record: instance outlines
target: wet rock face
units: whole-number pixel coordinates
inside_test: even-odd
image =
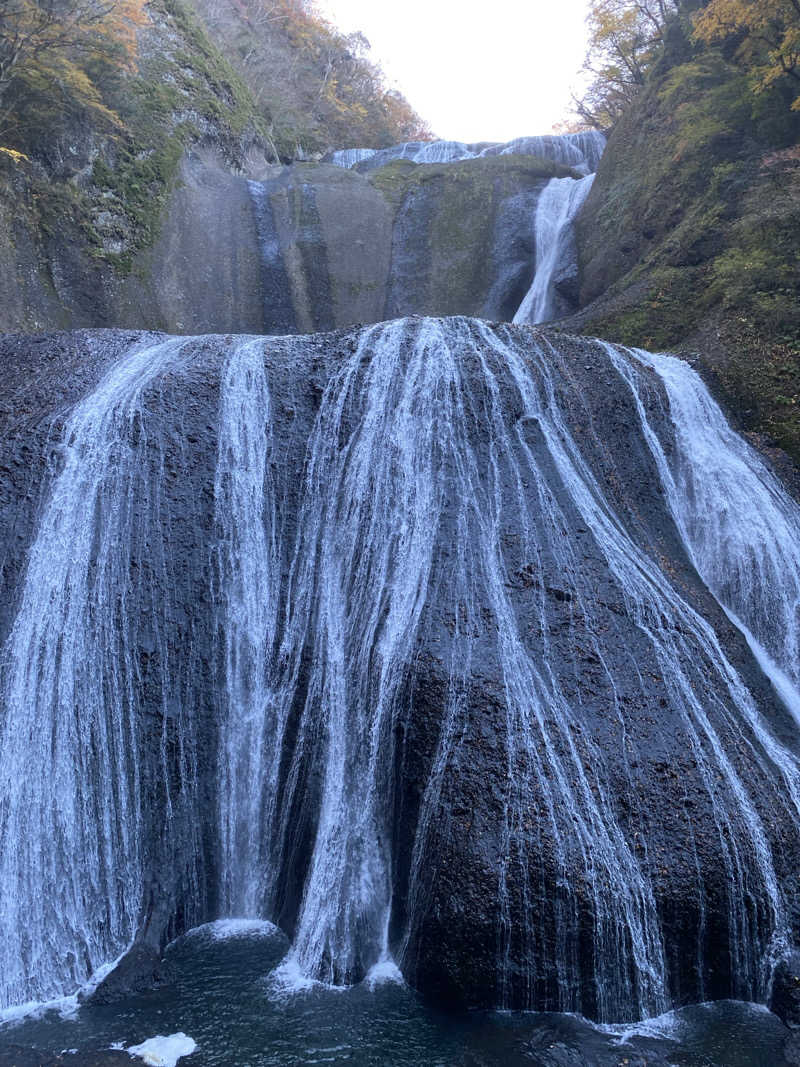
[[[0,330],[128,326],[185,334],[226,331],[276,334],[307,333],[412,314],[466,314],[510,321],[530,284],[536,260],[534,221],[537,198],[550,177],[574,173],[568,167],[532,157],[491,157],[444,164],[414,164],[399,160],[365,174],[326,164],[258,165],[234,174],[217,152],[197,149],[183,158],[153,245],[138,253],[129,272],[91,260],[74,236],[43,239],[26,215],[5,217],[8,240],[0,235],[0,260],[6,268],[0,279]]]
[[[800,952],[796,948],[789,957],[780,964],[775,973],[772,992],[769,1007],[788,1026],[795,1031],[800,1030]],[[795,1034],[795,1043],[797,1039]]]
[[[546,161],[522,157],[491,157],[454,163],[427,165],[398,160],[365,174],[325,165],[293,165],[260,183],[251,183],[263,257],[264,317],[267,333],[305,332],[414,314],[471,315],[510,321],[531,283],[536,257],[534,226],[537,198],[549,177],[570,171]]]
[[[597,343],[459,320],[408,320],[364,331],[255,340],[239,377],[225,376],[243,341],[229,337],[197,338],[145,389],[130,442],[153,445],[132,508],[159,521],[164,537],[119,546],[140,661],[131,708],[141,728],[142,885],[137,956],[117,979],[136,984],[167,937],[219,914],[228,853],[254,882],[259,909],[293,936],[300,963],[311,976],[358,981],[387,948],[411,983],[441,1003],[579,1011],[596,1018],[628,1018],[703,999],[766,996],[764,957],[773,935],[796,903],[800,842],[786,787],[796,773],[797,733],[740,636],[695,571],[673,520],[631,396]],[[60,462],[61,436],[71,410],[143,336],[113,331],[0,340],[0,356],[9,384],[0,424],[5,445],[0,474],[3,639],[20,604],[26,557]],[[241,653],[267,631],[220,555],[243,524],[253,486],[239,498],[229,482],[243,466],[220,454],[222,396],[234,389],[227,440],[252,443],[266,432],[262,518],[272,531],[256,564],[275,568],[274,639],[266,651],[256,711],[266,725],[258,746],[232,728],[259,681],[225,657],[223,622],[238,619]],[[241,765],[263,802],[245,829],[247,854],[222,847],[246,808],[227,808],[221,781],[235,794]],[[758,720],[781,744],[780,761],[755,730],[723,659],[749,692]],[[247,404],[259,373],[268,385],[268,412]],[[667,414],[656,378],[647,403]],[[220,511],[220,493],[246,509]]]

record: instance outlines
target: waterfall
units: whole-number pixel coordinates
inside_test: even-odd
[[[786,921],[766,833],[748,789],[727,752],[720,730],[738,732],[740,717],[758,725],[773,757],[794,766],[762,726],[748,693],[708,624],[685,603],[664,572],[629,538],[567,429],[549,370],[557,355],[534,344],[524,354],[478,325],[426,321],[416,328],[403,321],[367,330],[349,361],[329,382],[309,445],[297,546],[289,584],[276,754],[283,749],[291,710],[302,704],[288,788],[278,800],[280,837],[289,837],[306,782],[302,768],[308,759],[323,763],[315,836],[292,952],[292,964],[308,977],[336,983],[355,981],[388,954],[387,927],[392,900],[387,799],[392,790],[392,727],[401,715],[415,646],[427,634],[433,602],[455,619],[446,660],[450,671],[439,750],[420,814],[412,876],[410,927],[416,919],[415,886],[422,886],[429,833],[436,823],[443,783],[463,730],[463,691],[479,654],[470,620],[489,604],[507,707],[505,730],[509,783],[504,820],[506,862],[498,870],[498,964],[504,989],[515,971],[534,964],[535,927],[518,930],[511,911],[511,887],[531,878],[526,851],[527,812],[543,805],[563,883],[584,885],[592,903],[598,1013],[607,1018],[658,1013],[667,1003],[662,934],[651,880],[616,817],[598,753],[586,763],[565,681],[547,657],[549,620],[542,614],[543,639],[532,647],[520,629],[511,601],[502,532],[509,525],[524,537],[523,557],[540,562],[527,581],[544,588],[547,562],[563,574],[576,615],[590,620],[589,581],[562,530],[571,523],[553,490],[550,469],[556,469],[572,511],[587,525],[660,669],[722,832],[731,890],[730,937],[743,990],[766,988],[768,948],[783,942]],[[575,896],[561,908],[555,967],[561,984],[551,1007],[577,1008],[571,954],[581,933]],[[501,394],[512,382],[526,418],[537,421],[547,457],[536,455],[502,409]],[[615,693],[625,684],[594,639]],[[489,437],[488,452],[474,450],[477,417]],[[755,891],[766,909],[754,923],[747,902]],[[441,541],[446,535],[454,547],[443,564]],[[535,900],[538,888],[530,881],[526,895]]]
[[[324,768],[315,841],[304,892],[293,953],[302,972],[312,977],[338,983],[358,980],[387,955],[387,930],[391,900],[388,807],[391,791],[393,730],[400,691],[407,676],[428,591],[442,490],[437,471],[449,409],[448,380],[436,363],[436,330],[423,332],[406,367],[403,322],[366,331],[354,355],[328,384],[308,449],[306,481],[288,593],[289,606],[282,655],[288,665],[281,700],[283,730],[275,749],[280,750],[288,714],[296,700],[304,655],[311,656],[290,789],[303,782],[300,759],[313,749],[315,734],[324,734]],[[290,790],[281,823],[287,835],[293,798]]]
[[[133,938],[142,907],[146,818],[142,810],[141,710],[136,701],[143,635],[136,630],[133,606],[147,580],[147,548],[156,555],[159,493],[148,452],[159,447],[149,440],[144,419],[145,392],[160,375],[181,363],[184,339],[134,348],[75,409],[67,421],[51,487],[29,558],[16,619],[2,654],[4,712],[0,748],[0,1006],[60,996],[84,983],[96,969],[118,956]],[[154,619],[155,636],[166,658],[169,638],[160,619]],[[175,700],[175,694],[165,691],[162,700]]]
[[[761,936],[745,914],[754,871],[771,913],[766,923],[773,932],[773,952],[786,938],[786,921],[766,835],[746,783],[739,778],[712,719],[718,715],[736,732],[739,713],[752,721],[757,717],[749,695],[709,626],[684,602],[663,572],[630,540],[569,433],[548,370],[555,353],[534,345],[523,356],[513,344],[502,345],[486,334],[484,351],[495,352],[497,381],[509,373],[517,386],[525,415],[536,421],[549,455],[572,502],[591,532],[626,601],[626,609],[650,644],[668,682],[668,693],[712,798],[715,815],[733,844],[727,860],[733,892],[730,935],[737,952],[737,969],[763,991],[768,975]],[[603,959],[596,977],[601,1015],[611,1018],[635,1001],[640,1014],[655,1013],[664,1005],[664,966],[651,886],[613,818],[613,805],[593,764],[583,767],[576,747],[575,712],[547,661],[547,637],[539,654],[526,647],[507,596],[499,534],[501,523],[500,496],[491,492],[491,468],[487,503],[494,497],[494,508],[464,530],[463,544],[476,546],[498,625],[508,711],[508,737],[512,768],[521,754],[536,771],[533,782],[509,774],[514,783],[506,814],[509,843],[519,834],[534,796],[544,794],[565,877],[588,883],[593,899],[596,936]],[[566,594],[579,616],[591,616],[578,561],[560,534],[567,524],[547,484],[546,468],[505,422],[496,400],[489,413],[490,453],[495,471],[502,457],[518,456],[514,479],[520,490],[514,524],[530,542],[530,558],[554,557],[569,586]],[[446,717],[437,767],[444,767],[461,730],[455,714]],[[578,919],[567,910],[558,940],[566,955],[557,962],[560,975],[569,973],[568,954]],[[696,694],[703,672],[712,671],[719,690],[704,707]],[[433,773],[421,822],[424,831],[435,817],[437,775]],[[460,486],[460,499],[481,502],[484,477]],[[798,778],[795,760],[774,743],[771,753]],[[491,365],[486,358],[482,366],[492,394],[498,397],[498,384],[491,384]],[[571,1003],[566,981],[557,1006],[566,1011]],[[611,678],[614,693],[622,693],[625,683]],[[502,871],[500,893],[502,904],[507,871]],[[714,782],[725,781],[724,797]],[[456,343],[463,352],[466,337]]]
[[[502,145],[491,145],[480,152],[480,156],[519,154],[528,155],[551,160],[563,166],[570,166],[579,173],[586,175],[596,171],[606,143],[604,135],[597,129],[578,133],[563,135],[542,135],[520,138]]]
[[[548,183],[537,202],[535,224],[536,246],[536,259],[534,279],[514,318],[514,323],[541,323],[556,317],[555,288],[556,275],[572,236],[572,226],[592,187],[594,175],[590,174],[579,180],[568,178],[554,178]]]
[[[3,658],[4,723],[0,743],[0,1004],[54,997],[76,988],[131,944],[153,873],[168,895],[168,866],[203,849],[201,821],[216,849],[209,877],[221,914],[284,920],[293,942],[283,973],[343,986],[395,960],[413,980],[423,954],[458,955],[457,932],[436,926],[438,909],[469,926],[474,898],[496,1006],[584,1012],[609,1021],[659,1014],[687,993],[702,998],[719,962],[706,959],[710,925],[730,963],[729,995],[762,1000],[790,932],[781,834],[791,843],[800,812],[799,764],[763,713],[769,702],[752,693],[698,574],[769,663],[797,686],[798,509],[724,419],[693,372],[677,361],[587,341],[577,350],[592,374],[575,374],[575,341],[552,343],[539,333],[462,319],[404,319],[329,338],[176,339],[131,348],[68,417]],[[591,394],[617,380],[644,458],[634,477],[660,476],[665,498],[663,539],[648,538],[592,427]],[[677,751],[684,782],[664,795],[648,771]],[[197,903],[203,887],[185,876],[180,919],[212,918]],[[216,785],[200,782],[196,746],[204,728],[215,735],[201,769]],[[671,944],[678,895],[692,943]],[[419,758],[403,746],[415,730],[432,739]],[[466,805],[481,828],[458,822]]]
[[[252,204],[260,253],[261,289],[263,296],[264,316],[263,321],[269,324],[270,331],[277,334],[296,333],[298,328],[292,298],[292,289],[282,251],[267,185],[254,181],[247,182]]]
[[[408,142],[378,150],[357,148],[335,151],[330,158],[333,165],[349,169],[365,162],[370,170],[387,164],[395,160],[405,160],[415,163],[447,163],[474,158],[478,153],[468,145],[462,142],[441,140],[429,142]]]
[[[595,172],[605,146],[605,137],[599,130],[562,135],[541,135],[518,138],[505,143],[472,144],[456,141],[440,140],[429,142],[409,142],[379,150],[358,148],[344,149],[332,153],[330,159],[333,164],[348,169],[367,162],[370,169],[385,165],[395,159],[402,159],[419,164],[446,163],[496,155],[526,155],[549,160],[560,165],[570,167],[585,175]]]
[[[255,183],[250,185],[261,248],[263,286],[266,294],[265,319],[272,333],[296,331],[289,293],[297,288],[298,309],[316,293],[316,321],[323,325],[428,311],[438,299],[453,309],[530,324],[553,320],[573,311],[578,301],[579,277],[574,224],[588,194],[605,145],[605,137],[597,130],[559,136],[523,137],[504,144],[468,144],[452,141],[410,142],[379,150],[348,149],[331,155],[331,162],[370,174],[398,159],[413,164],[448,164],[500,156],[544,160],[555,166],[532,167],[525,177],[474,162],[468,169],[471,189],[489,180],[493,191],[487,217],[486,246],[474,244],[477,233],[454,242],[456,232],[445,218],[458,211],[459,194],[452,183],[435,181],[407,184],[389,222],[369,185],[357,184],[351,189],[377,227],[363,261],[370,273],[368,284],[356,271],[348,288],[340,269],[326,271],[326,257],[317,255],[319,241],[327,247],[329,264],[353,251],[336,236],[340,228],[327,213],[330,201],[325,178],[312,195],[312,185],[297,186],[298,175],[288,174],[278,179],[274,196]],[[280,239],[272,215],[272,201],[280,215],[278,187],[288,184],[304,202],[307,196],[317,197],[322,215],[309,201],[308,216],[296,234],[299,245]],[[457,247],[461,267],[447,266],[438,284],[427,274],[432,254],[449,264]],[[377,295],[366,303],[360,296],[361,288]],[[519,188],[518,195],[508,196],[508,181]],[[350,306],[348,292],[358,296],[358,302]],[[353,234],[356,244],[366,238]]]
[[[221,887],[222,909],[227,915],[257,917],[262,907],[265,857],[258,828],[263,821],[263,782],[259,774],[275,738],[267,736],[267,670],[275,636],[279,576],[274,489],[271,471],[270,399],[264,364],[264,341],[250,338],[235,344],[223,370],[220,406],[218,452],[214,491],[216,524],[218,531],[218,602],[222,605],[218,635],[223,653],[223,695],[220,782]]]
[[[697,570],[746,637],[758,659],[799,724],[800,717],[800,510],[755,451],[732,430],[698,375],[685,361],[632,349],[627,355],[605,344],[606,351],[634,395],[644,435],[656,461],[669,506]],[[648,370],[654,372],[666,392],[671,440],[664,443],[648,414],[645,398],[648,387]]]
[[[346,169],[350,169],[359,163],[375,155],[377,150],[373,149],[353,148],[351,149],[337,150],[331,154],[330,160],[335,165]]]

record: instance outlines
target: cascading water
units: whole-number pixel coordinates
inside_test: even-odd
[[[573,224],[588,191],[606,140],[597,130],[578,134],[521,138],[504,145],[467,145],[457,142],[415,142],[377,151],[353,149],[334,154],[332,162],[357,169],[361,175],[343,179],[324,167],[314,171],[288,167],[249,187],[261,258],[260,284],[265,331],[276,334],[306,332],[439,310],[478,315],[490,319],[536,322],[561,317],[573,310],[578,298],[578,268]],[[407,174],[385,174],[386,181],[373,179],[378,170],[397,160],[408,161]],[[469,201],[481,214],[479,226],[462,216]],[[439,169],[415,177],[416,164],[440,164]],[[460,160],[472,161],[448,175],[446,169]],[[510,159],[507,167],[490,156]]]
[[[497,487],[487,494],[490,505],[472,530],[466,526],[464,544],[480,544],[479,559],[496,618],[508,711],[509,780],[512,784],[506,808],[507,855],[519,854],[525,816],[544,796],[564,877],[589,884],[595,919],[594,935],[603,959],[595,976],[599,1013],[604,1017],[620,1016],[634,1002],[641,1014],[654,1013],[665,1004],[664,963],[651,886],[613,818],[613,805],[594,761],[585,766],[575,742],[575,710],[554,675],[554,664],[547,659],[548,637],[543,638],[544,653],[527,648],[506,593],[508,583],[499,536],[503,498]],[[754,870],[769,910],[765,919],[775,949],[786,935],[785,918],[762,822],[720,739],[710,711],[736,730],[736,716],[755,717],[751,699],[708,626],[683,602],[666,577],[627,536],[585,463],[561,416],[545,353],[534,345],[525,360],[512,345],[501,345],[487,335],[484,350],[496,354],[498,365],[482,361],[491,396],[498,397],[498,380],[509,371],[518,389],[525,417],[535,420],[563,484],[620,586],[629,613],[649,641],[668,682],[669,696],[713,800],[715,816],[732,846],[726,858],[733,895],[730,936],[738,954],[737,971],[763,992],[770,968],[762,966],[767,941],[746,915]],[[515,527],[524,533],[531,559],[553,556],[569,587],[566,594],[579,617],[592,617],[579,562],[561,536],[568,523],[552,495],[545,471],[532,450],[517,440],[495,404],[489,417],[492,468],[518,453],[512,478],[519,490]],[[560,977],[569,972],[568,955],[579,921],[566,907],[557,941],[565,955],[555,963]],[[451,713],[446,718],[436,769],[440,775],[463,727]],[[701,675],[711,669],[721,689],[711,708],[703,707],[695,694]],[[791,778],[796,796],[797,763],[769,738],[769,754]],[[485,475],[460,486],[459,500],[480,501]],[[567,979],[556,1002],[561,1011],[575,1006]],[[502,906],[510,873],[502,869],[499,895]],[[625,682],[609,677],[615,696],[622,693]],[[528,780],[520,774],[520,764],[537,769]],[[702,658],[698,663],[685,636],[689,634]],[[529,579],[542,588],[546,580],[543,572]],[[423,808],[422,831],[433,816]],[[513,877],[528,877],[523,863]],[[429,791],[437,788],[437,773],[431,776]],[[429,796],[425,807],[435,811],[435,799]],[[605,661],[607,654],[596,644],[597,657]],[[724,780],[724,791],[711,783]],[[542,632],[549,629],[543,614]]]
[[[514,323],[543,323],[556,316],[555,291],[556,273],[570,241],[574,240],[572,226],[592,187],[595,174],[590,174],[579,180],[568,178],[555,178],[550,181],[539,198],[536,209],[535,229],[536,239],[536,259],[534,279],[529,290],[514,317]]]
[[[331,155],[331,162],[335,165],[348,169],[367,162],[370,170],[399,158],[415,163],[446,163],[496,155],[526,155],[550,160],[561,165],[572,167],[584,175],[595,171],[605,146],[605,137],[598,131],[592,130],[578,133],[562,135],[541,135],[518,138],[506,143],[470,144],[455,141],[409,142],[381,150],[354,148],[337,151]]]
[[[137,693],[142,643],[148,640],[135,626],[132,603],[143,595],[145,543],[157,555],[160,536],[159,485],[148,480],[154,473],[144,416],[145,393],[160,374],[180,364],[185,341],[178,339],[133,349],[67,419],[58,466],[29,559],[16,619],[2,655],[4,713],[0,748],[0,1006],[60,996],[84,983],[96,969],[114,959],[132,940],[142,908],[144,889],[145,818],[142,811],[141,716]],[[154,617],[154,637],[166,658],[169,639],[162,621]],[[163,691],[163,702],[175,700],[175,693]]]
[[[632,349],[627,360],[611,346],[604,347],[634,394],[643,430],[656,460],[669,505],[699,573],[746,636],[758,658],[795,717],[800,722],[800,540],[800,510],[752,448],[733,432],[696,372],[685,361]],[[647,369],[654,371],[665,390],[673,439],[665,445],[648,416],[644,399]]]
[[[259,338],[237,342],[224,368],[221,393],[218,454],[214,490],[216,523],[219,532],[218,555],[218,600],[224,606],[219,621],[219,640],[223,650],[223,719],[220,769],[221,901],[224,914],[248,917],[257,916],[262,911],[266,857],[256,844],[261,839],[256,830],[263,821],[263,782],[260,773],[275,738],[267,736],[267,670],[275,638],[279,574],[274,489],[271,474],[270,400],[264,365],[264,343]]]
[[[535,231],[536,256],[533,282],[514,317],[514,323],[542,323],[558,317],[559,311],[556,289],[559,271],[567,260],[574,257],[574,223],[591,189],[596,171],[606,143],[604,135],[596,130],[560,136],[549,135],[519,138],[505,144],[469,145],[460,142],[438,141],[430,143],[414,142],[379,151],[352,149],[334,153],[332,162],[347,169],[363,163],[369,170],[384,165],[395,159],[406,159],[414,163],[451,162],[489,156],[518,154],[547,159],[562,166],[570,167],[583,177],[579,179],[568,177],[552,178],[539,197],[536,208]]]
[[[368,331],[352,359],[329,382],[308,450],[306,482],[288,596],[289,608],[281,656],[289,664],[280,699],[281,730],[275,750],[282,748],[289,711],[296,702],[303,658],[311,657],[310,673],[306,678],[297,745],[281,822],[283,834],[290,834],[289,815],[299,800],[292,795],[302,781],[301,762],[313,748],[315,735],[324,732],[324,771],[319,800],[319,817],[294,946],[294,956],[303,973],[331,982],[353,982],[386,958],[391,885],[387,811],[391,795],[393,728],[399,692],[408,673],[427,590],[440,503],[435,467],[439,446],[434,408],[447,403],[446,386],[423,342],[415,347],[412,365],[403,373],[399,341],[401,329]],[[380,357],[364,363],[376,344]]]
[[[393,732],[403,712],[416,645],[428,635],[431,597],[456,620],[448,653],[449,683],[439,748],[420,813],[411,880],[410,938],[415,920],[415,886],[422,883],[428,840],[452,754],[464,729],[460,699],[479,655],[471,626],[461,626],[487,602],[495,624],[507,708],[505,732],[509,786],[504,808],[505,862],[498,871],[498,959],[501,999],[514,971],[530,965],[537,934],[514,928],[510,884],[525,881],[530,902],[538,897],[525,847],[527,812],[543,805],[555,844],[559,882],[585,884],[594,918],[596,1012],[602,1017],[654,1014],[667,1006],[664,955],[654,888],[615,815],[597,752],[588,766],[575,736],[575,715],[563,680],[547,657],[548,637],[532,649],[520,629],[509,596],[501,529],[508,524],[524,534],[524,558],[551,561],[564,575],[577,616],[592,617],[580,563],[562,532],[570,522],[552,490],[550,468],[556,468],[572,509],[587,524],[669,684],[670,700],[678,713],[726,841],[725,860],[732,891],[730,936],[743,989],[765,989],[767,948],[785,936],[783,907],[761,818],[723,745],[714,718],[738,731],[737,716],[758,722],[750,698],[710,628],[684,603],[661,571],[626,535],[567,430],[547,368],[556,355],[533,346],[525,355],[477,326],[424,322],[409,346],[408,325],[403,321],[365,332],[353,356],[328,384],[310,443],[295,553],[289,580],[274,735],[255,793],[267,796],[264,821],[278,828],[268,869],[278,878],[281,852],[303,807],[314,809],[315,833],[296,929],[289,971],[336,984],[357,980],[389,954],[387,934],[392,901],[389,800],[392,792]],[[552,1008],[578,1008],[572,963],[582,925],[575,898],[562,906],[552,966],[558,977]],[[500,396],[510,377],[527,419],[536,420],[548,450],[545,464],[507,423]],[[456,556],[441,560],[442,512],[455,506]],[[705,708],[695,694],[699,678],[712,671],[721,693]],[[490,438],[486,458],[474,450],[475,419],[480,410]],[[796,780],[794,762],[764,731],[770,754]],[[308,796],[307,762],[324,767],[317,796]],[[755,920],[743,903],[756,891],[766,908]],[[288,746],[294,753],[281,790],[279,764]],[[527,575],[533,586],[546,586],[545,565]],[[464,370],[467,351],[480,366]],[[621,693],[624,682],[610,677],[613,690]],[[275,907],[275,883],[265,899]]]
[[[0,869],[3,1005],[68,992],[124,949],[136,931],[151,865],[171,862],[152,836],[191,833],[202,794],[193,749],[205,715],[219,741],[213,751],[217,896],[221,913],[285,920],[294,937],[285,971],[336,984],[355,982],[394,956],[412,979],[438,954],[455,969],[472,956],[451,924],[473,925],[481,946],[479,977],[495,1005],[585,1012],[604,1020],[657,1014],[688,993],[762,998],[789,933],[784,845],[791,851],[800,802],[797,756],[777,736],[742,671],[758,671],[700,611],[705,595],[687,561],[669,557],[671,518],[655,539],[608,472],[569,353],[534,332],[461,319],[382,323],[328,348],[315,339],[181,339],[131,350],[74,411],[32,548],[14,625],[5,650]],[[743,442],[729,431],[698,381],[674,361],[586,342],[579,351],[596,364],[588,386],[621,374],[680,535],[700,576],[788,675],[797,669],[791,585],[783,602],[778,568],[792,566],[800,516]],[[185,787],[165,799],[165,826],[147,811],[145,733],[160,722],[159,777],[171,784],[178,765]],[[211,713],[191,678],[199,662],[185,655],[186,634],[207,629],[217,691]],[[651,772],[677,750],[684,776],[667,809]],[[168,500],[191,470],[198,515],[178,517]],[[172,564],[176,532],[201,564]],[[143,654],[160,660],[156,687],[142,683]],[[726,969],[706,959],[711,936],[724,946]],[[188,885],[180,914],[209,918],[190,903],[200,887]],[[172,439],[193,443],[182,468],[174,460]],[[749,522],[747,535],[734,536],[734,506]],[[184,387],[191,400],[179,417],[171,398]],[[210,408],[202,407],[192,382],[207,383]],[[452,822],[469,808],[475,829]],[[763,582],[763,601],[747,592]]]

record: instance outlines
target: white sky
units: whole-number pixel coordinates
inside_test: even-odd
[[[586,46],[585,20],[588,0],[363,0],[317,0],[318,11],[345,33],[361,29],[372,45],[372,58],[381,65],[391,83],[402,91],[439,137],[456,140],[508,140],[520,136],[548,132],[553,124],[568,117],[571,92],[578,84]]]

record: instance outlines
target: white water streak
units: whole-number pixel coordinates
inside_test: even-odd
[[[589,175],[577,181],[571,178],[552,178],[537,201],[535,221],[536,263],[534,278],[530,288],[513,319],[514,323],[541,323],[551,320],[556,314],[554,284],[558,268],[573,236],[574,222],[590,191],[594,180],[594,174]]]
[[[214,490],[216,523],[219,533],[217,556],[219,599],[224,608],[219,623],[224,665],[224,701],[219,785],[221,849],[222,905],[225,914],[258,917],[263,901],[266,856],[262,844],[263,792],[262,767],[270,758],[264,747],[275,744],[268,735],[267,671],[275,636],[279,574],[272,461],[270,398],[264,364],[264,340],[247,338],[235,344],[222,372],[218,451]]]
[[[697,373],[685,362],[673,357],[631,350],[632,361],[604,345],[634,395],[643,431],[657,464],[671,512],[700,575],[749,640],[763,668],[770,675],[796,720],[800,723],[800,509],[751,446],[731,429]],[[666,390],[675,448],[668,454],[648,416],[642,396],[647,384],[642,367],[655,371]]]
[[[134,349],[110,369],[98,387],[76,407],[66,424],[60,462],[29,556],[18,614],[3,652],[3,719],[0,753],[0,1006],[58,996],[83,984],[96,969],[115,956],[131,941],[140,914],[144,841],[138,766],[139,718],[133,699],[139,663],[127,620],[131,576],[129,566],[147,437],[141,418],[144,392],[161,373],[179,359],[184,339]]]

